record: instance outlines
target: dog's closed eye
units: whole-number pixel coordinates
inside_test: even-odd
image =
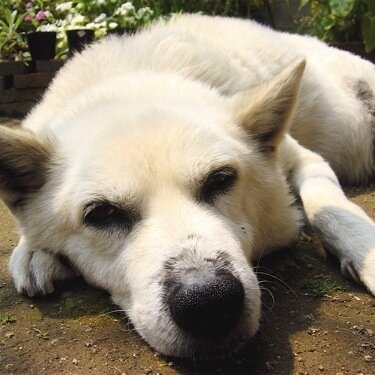
[[[103,201],[101,202],[94,202],[87,205],[84,211],[84,224],[87,226],[93,227],[97,229],[111,229],[116,228],[129,230],[139,218],[139,214],[133,210],[129,210],[118,206],[110,202]]]
[[[202,184],[198,192],[198,200],[208,203],[212,203],[219,195],[226,193],[229,189],[233,187],[237,179],[237,172],[232,166],[226,166],[213,171],[204,179]]]

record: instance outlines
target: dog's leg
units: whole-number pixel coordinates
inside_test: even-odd
[[[76,272],[64,262],[56,255],[43,250],[39,250],[31,248],[25,239],[22,236],[18,245],[13,251],[10,260],[9,269],[14,281],[16,288],[19,293],[25,293],[30,297],[39,294],[44,295],[52,293],[54,289],[53,281],[62,280],[76,276]]]
[[[371,293],[375,295],[375,224],[360,207],[349,201],[342,190],[335,174],[327,162],[319,155],[306,149],[288,135],[279,150],[285,170],[289,173],[292,185],[301,198],[306,216],[310,224],[319,234],[326,248],[340,259],[342,273],[365,285]]]

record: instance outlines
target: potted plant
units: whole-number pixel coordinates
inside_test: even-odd
[[[95,37],[95,32],[91,27],[87,25],[89,22],[89,16],[83,12],[87,9],[83,5],[87,6],[91,3],[95,3],[92,1],[88,1],[84,2],[76,0],[72,1],[64,2],[57,4],[55,8],[57,20],[56,24],[59,29],[59,50],[62,50],[61,46],[67,46],[69,55],[71,55],[82,50],[85,46],[93,41]],[[66,35],[62,35],[63,32]]]
[[[25,11],[23,27],[26,32],[26,38],[32,60],[49,60],[55,58],[56,46],[56,39],[57,29],[55,25],[55,18],[51,11],[48,10],[48,7],[43,0],[35,3],[30,1],[25,4]]]
[[[300,31],[310,33],[329,43],[343,49],[351,51],[375,62],[375,0],[301,0],[301,7],[308,6],[311,14],[298,20]]]

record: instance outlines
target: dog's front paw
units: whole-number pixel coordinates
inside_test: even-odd
[[[14,250],[10,258],[9,269],[14,281],[15,287],[19,293],[25,293],[30,297],[40,294],[45,295],[52,293],[54,290],[54,286],[53,282],[57,280],[62,280],[76,276],[76,272],[71,268],[65,264],[55,255],[42,250],[35,250],[30,248],[22,238],[20,242]]]
[[[360,273],[360,277],[363,283],[371,293],[375,296],[375,249],[373,249],[365,258],[364,260],[362,269]]]
[[[345,277],[352,279],[358,283],[363,284],[375,297],[375,250],[371,250],[364,259],[362,264],[360,264],[347,258],[341,259],[341,271]]]

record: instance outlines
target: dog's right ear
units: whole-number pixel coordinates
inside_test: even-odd
[[[52,147],[50,143],[41,141],[32,133],[23,129],[12,129],[0,126],[0,197],[12,212],[34,193],[38,191],[45,183],[47,179],[48,169],[52,153]]]
[[[296,104],[299,92],[299,88],[305,66],[305,60],[300,60],[288,66],[273,78],[259,85],[237,94],[231,98],[233,109],[235,122],[241,126],[254,140],[258,142],[260,149],[266,152],[275,150],[286,132],[288,131]]]

